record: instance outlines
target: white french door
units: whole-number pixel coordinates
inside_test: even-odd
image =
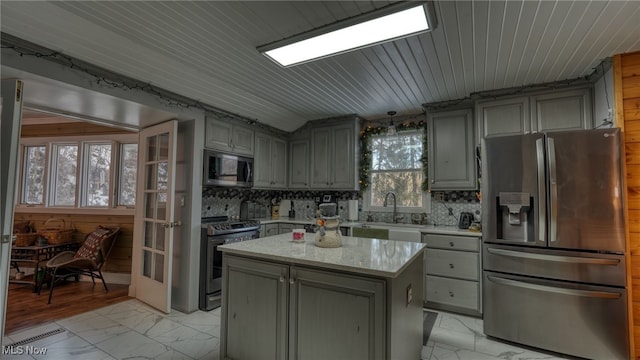
[[[22,81],[13,79],[1,81],[0,111],[1,115],[0,120],[0,349],[2,349],[6,314],[6,303],[8,292],[9,268],[13,223],[19,145],[22,105]]]
[[[177,225],[174,221],[175,176],[177,121],[174,120],[144,129],[139,136],[138,188],[136,204],[135,233],[133,252],[132,271],[135,281],[135,297],[155,308],[166,313],[170,313],[171,303],[171,275],[174,231]]]

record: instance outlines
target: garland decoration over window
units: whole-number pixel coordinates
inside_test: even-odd
[[[387,126],[378,126],[374,127],[369,125],[363,128],[360,133],[360,151],[359,174],[359,183],[361,191],[367,190],[370,185],[370,173],[372,158],[372,152],[370,147],[371,137],[378,135],[382,135],[387,133]],[[404,122],[395,126],[398,132],[410,130],[423,130],[423,153],[421,159],[424,177],[423,175],[422,190],[428,191],[428,143],[426,122],[423,120],[416,122]]]

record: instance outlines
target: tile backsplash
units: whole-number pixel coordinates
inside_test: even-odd
[[[361,193],[354,191],[286,191],[219,188],[208,187],[203,189],[202,208],[202,217],[225,215],[231,218],[239,217],[240,211],[240,205],[243,200],[251,200],[265,207],[265,214],[270,218],[272,202],[278,202],[282,199],[291,199],[297,219],[313,219],[317,209],[317,201],[328,195],[332,196],[332,200],[338,204],[338,213],[346,219],[348,210],[348,199],[359,199],[358,221],[391,222],[392,213],[382,212],[370,212],[362,211]],[[434,198],[432,192],[431,213],[427,214],[398,212],[398,216],[404,217],[398,222],[405,223],[447,225],[457,225],[458,217],[461,211],[473,213],[476,221],[481,221],[481,206],[474,192],[443,192],[442,200]],[[453,215],[448,214],[451,207]],[[287,213],[280,216],[286,217]]]

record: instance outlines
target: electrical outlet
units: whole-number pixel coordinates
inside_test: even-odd
[[[434,199],[437,201],[444,201],[444,193],[442,192],[435,192],[434,195]]]

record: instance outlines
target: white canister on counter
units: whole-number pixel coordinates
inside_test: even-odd
[[[304,239],[305,233],[305,229],[293,229],[292,234],[292,241],[297,242],[303,242],[306,240]]]

